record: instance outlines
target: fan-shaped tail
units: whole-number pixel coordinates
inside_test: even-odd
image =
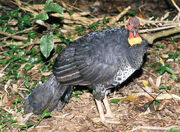
[[[55,76],[53,75],[52,75],[49,80],[48,80],[44,83],[33,90],[33,92],[24,99],[24,112],[27,113],[41,114],[45,109],[48,109],[48,111],[53,111],[54,109],[59,110],[61,110],[68,101],[73,90],[74,89],[73,86],[69,86],[59,85],[61,84],[57,81]]]

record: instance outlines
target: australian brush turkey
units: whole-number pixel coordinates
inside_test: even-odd
[[[138,33],[138,29],[140,24],[137,18],[134,17],[129,20],[127,27],[128,31],[124,28],[110,28],[101,30],[96,32],[92,32],[76,40],[69,45],[57,58],[54,65],[53,69],[53,73],[50,78],[43,84],[34,89],[32,93],[27,97],[25,98],[24,105],[24,110],[26,114],[32,112],[36,114],[39,114],[43,112],[43,110],[47,109],[51,111],[57,108],[62,109],[66,102],[69,100],[71,93],[76,85],[87,86],[93,90],[93,95],[95,99],[100,116],[101,121],[105,123],[115,123],[110,120],[106,120],[102,106],[103,102],[106,109],[106,114],[112,117],[112,113],[109,106],[106,95],[106,91],[122,83],[129,77],[137,70],[139,69],[143,62],[143,57],[146,51],[148,43],[144,39],[140,37]]]

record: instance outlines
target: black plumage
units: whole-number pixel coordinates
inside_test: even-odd
[[[24,104],[24,109],[26,113],[32,112],[36,114],[42,113],[43,110],[47,108],[51,111],[57,107],[61,109],[64,105],[69,99],[71,93],[76,85],[86,86],[92,89],[93,91],[94,98],[98,100],[103,100],[105,96],[107,90],[116,86],[120,84],[126,80],[135,71],[140,68],[143,62],[143,58],[148,44],[143,38],[141,43],[131,46],[128,41],[129,31],[123,28],[109,28],[99,31],[90,33],[76,40],[69,45],[57,58],[54,65],[53,70],[53,74],[49,80],[45,82],[45,84],[41,85],[33,91],[33,93],[26,98]]]

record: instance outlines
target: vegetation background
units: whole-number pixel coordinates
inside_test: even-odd
[[[99,1],[95,0],[58,0],[54,1],[48,0],[14,0],[10,1],[0,0],[0,130],[3,131],[139,131],[155,131],[180,132],[180,36],[180,0],[164,0],[160,1],[156,0],[103,0]],[[23,100],[27,95],[31,93],[33,89],[46,80],[52,73],[52,66],[57,55],[74,40],[90,32],[96,31],[104,28],[125,26],[130,16],[135,16],[139,18],[141,23],[140,32],[142,36],[146,38],[149,42],[154,44],[149,46],[147,54],[145,58],[145,62],[140,70],[119,88],[117,88],[108,96],[114,113],[116,114],[117,120],[121,121],[121,124],[111,124],[105,125],[97,121],[98,113],[90,90],[86,88],[78,88],[73,93],[70,101],[61,112],[54,111],[50,113],[46,110],[40,115],[29,114],[25,115],[23,111]],[[168,28],[171,32],[164,33]],[[165,38],[163,37],[173,33],[174,34]]]

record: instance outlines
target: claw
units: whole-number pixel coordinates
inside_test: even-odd
[[[120,124],[120,122],[119,121],[109,120],[106,119],[105,116],[103,109],[102,102],[98,100],[95,99],[97,106],[100,116],[100,121],[105,124],[109,123],[114,124]],[[106,98],[102,101],[105,102],[104,104],[107,111],[107,114],[106,115],[110,117],[114,117],[114,114],[111,112],[108,101],[107,102],[107,97],[104,97]],[[95,119],[97,120],[93,120],[97,122],[99,120]]]

